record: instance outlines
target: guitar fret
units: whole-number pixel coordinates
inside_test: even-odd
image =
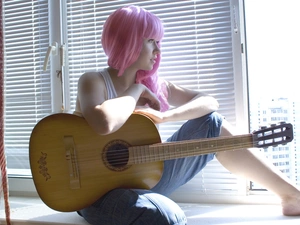
[[[165,148],[164,147],[162,151],[163,153],[164,158],[163,156],[164,159],[169,159],[170,156],[168,156],[168,150]]]
[[[145,146],[142,146],[141,149],[140,162],[140,163],[144,163],[145,151]]]
[[[180,149],[177,147],[168,146],[170,147],[168,148],[172,147],[173,151],[173,154],[176,156],[178,156],[179,152],[180,154]]]
[[[164,160],[163,154],[164,156],[163,152],[160,147],[161,147],[159,144],[158,148],[159,154],[159,159],[160,161]]]
[[[177,156],[180,157],[182,156],[182,146],[181,144],[179,147],[178,146],[176,152],[177,150]]]
[[[165,146],[161,146],[159,147],[161,154],[160,153],[161,157],[161,160],[169,159],[167,157],[167,152],[164,147]]]
[[[154,149],[149,147],[148,150],[149,154],[149,158],[151,162],[154,157],[155,160],[155,152],[152,150]]]
[[[158,157],[159,157],[157,153],[157,149],[154,147],[153,146],[154,156],[154,160],[157,161],[158,161]]]
[[[195,150],[194,145],[195,144],[191,143],[189,145],[188,143],[187,151],[191,152],[193,157],[195,154]]]

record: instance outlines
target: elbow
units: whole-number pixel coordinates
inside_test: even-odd
[[[101,118],[103,119],[96,121],[98,122],[90,123],[90,125],[95,132],[100,135],[108,135],[116,131],[116,127],[115,126],[112,122],[105,118]]]
[[[206,96],[207,100],[208,111],[213,112],[218,110],[219,108],[219,104],[217,100],[218,99],[213,98],[215,97],[210,96]]]
[[[217,111],[219,108],[219,101],[218,103],[217,99],[213,98],[213,104],[212,105],[213,111]]]
[[[111,129],[108,123],[100,123],[102,124],[98,124],[95,126],[96,125],[91,125],[91,126],[96,133],[100,135],[107,135],[113,132],[113,129]]]
[[[83,112],[83,116],[86,120],[88,124],[94,131],[95,132],[100,135],[107,135],[115,131],[114,126],[111,121],[104,113],[99,110],[97,113],[93,112],[94,113],[88,112]]]

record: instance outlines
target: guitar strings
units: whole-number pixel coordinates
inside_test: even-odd
[[[234,143],[216,147],[214,146],[204,148],[200,143],[197,147],[196,145],[191,148],[186,148],[180,147],[171,149],[171,147],[165,147],[163,146],[173,145],[178,143],[181,145],[187,145],[199,141],[199,139],[194,140],[190,140],[175,142],[168,142],[146,145],[142,146],[131,146],[127,148],[120,148],[122,149],[113,150],[109,159],[109,163],[114,164],[124,164],[124,156],[128,163],[133,164],[149,162],[161,161],[171,159],[182,158],[192,156],[204,155],[209,153],[213,153],[222,151],[243,149],[248,148],[260,148],[259,141],[253,140],[253,134],[248,134],[246,135],[242,135],[230,137],[218,137],[215,139],[224,140],[229,139],[233,139],[236,137],[248,137],[248,140],[241,143]],[[75,148],[74,155],[71,157],[72,163],[89,162],[99,158],[106,160],[108,159],[102,156],[104,149],[99,149],[96,145],[94,151],[84,151],[86,146],[80,146],[80,144]],[[205,142],[205,141],[210,142],[216,138],[206,138],[200,140]],[[65,121],[64,119],[63,121],[59,121],[59,123],[64,123]],[[190,143],[184,144],[181,142],[188,142]],[[84,128],[88,125],[84,124],[83,127]],[[64,126],[69,128],[73,126]],[[211,148],[214,148],[214,151],[211,151]],[[75,124],[72,121],[71,124]],[[275,142],[274,145],[278,145]],[[84,154],[88,152],[87,155]]]
[[[170,148],[170,146],[176,145],[187,145],[196,144],[193,142],[199,142],[199,140],[188,140],[189,143],[184,144],[180,142],[167,142],[148,145],[140,146],[131,146],[127,148],[113,150],[110,152],[109,159],[105,154],[104,159],[108,160],[109,163],[113,165],[126,164],[129,162],[131,164],[135,164],[167,160],[172,159],[189,157],[193,156],[204,155],[210,153],[215,153],[223,151],[235,150],[251,148],[260,148],[256,147],[260,141],[244,141],[241,143],[237,143],[229,144],[222,146],[213,145],[211,146],[202,147],[203,145],[199,144],[198,146],[186,147],[182,151],[182,147],[174,147]],[[84,156],[84,152],[82,152],[81,160],[75,159],[73,160],[78,160],[79,162],[90,161],[95,159],[95,157],[102,157],[103,151],[100,150],[95,152],[99,155],[88,156]],[[206,140],[202,139],[203,142],[211,142],[212,137]],[[246,138],[249,139],[249,136],[245,137],[245,135],[242,135]],[[212,152],[211,148],[215,148]],[[218,140],[223,139],[219,137]],[[224,137],[224,140],[228,138]]]

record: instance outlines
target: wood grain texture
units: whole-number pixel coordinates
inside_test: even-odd
[[[155,125],[148,117],[138,114],[133,114],[119,130],[111,134],[102,136],[95,133],[83,118],[72,114],[58,113],[44,118],[34,128],[31,135],[29,147],[30,164],[33,178],[37,191],[42,200],[51,208],[60,211],[76,211],[88,206],[108,192],[116,188],[138,188],[149,189],[155,186],[160,180],[163,170],[163,161],[179,158],[189,157],[222,151],[239,150],[255,147],[267,147],[273,145],[284,144],[293,140],[293,132],[292,125],[283,123],[277,126],[272,126],[253,133],[228,137],[221,137],[161,143],[160,135]]]
[[[131,165],[126,169],[121,171],[114,171],[105,166],[102,160],[102,152],[106,145],[112,141],[119,140],[124,140],[132,146],[151,144],[161,142],[159,134],[155,125],[148,119],[140,115],[132,115],[120,130],[112,134],[104,136],[99,135],[94,132],[83,118],[70,114],[54,114],[43,119],[35,126],[30,139],[30,163],[33,179],[38,193],[41,198],[49,207],[59,211],[73,211],[81,209],[91,204],[103,195],[112,189],[120,187],[141,188],[151,188],[159,181],[163,170],[163,163],[161,162]],[[66,159],[66,152],[64,142],[64,136],[72,136],[75,143],[77,163],[79,171],[80,183],[80,188],[74,190],[70,186],[70,172],[68,163]]]

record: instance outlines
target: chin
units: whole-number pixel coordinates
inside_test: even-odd
[[[147,69],[144,70],[151,71],[153,69],[154,65],[149,66]]]
[[[144,67],[146,68],[142,68],[139,70],[150,71],[154,68],[152,66],[151,68],[147,67],[148,68]]]

